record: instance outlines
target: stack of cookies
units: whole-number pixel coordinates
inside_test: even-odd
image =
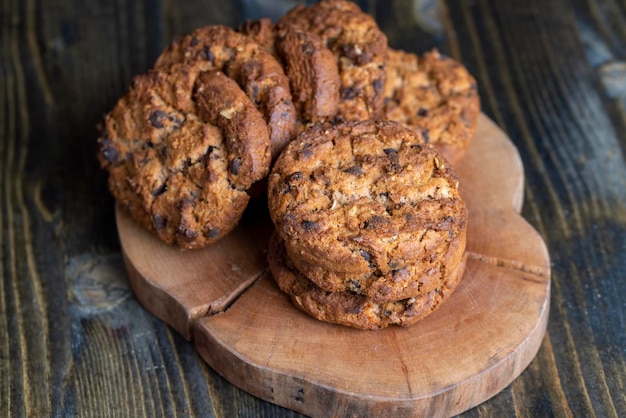
[[[458,181],[450,165],[431,147],[422,144],[413,132],[391,121],[347,122],[330,128],[319,127],[310,129],[289,144],[279,157],[269,177],[268,198],[270,213],[276,229],[269,251],[270,268],[280,288],[289,295],[297,306],[317,319],[364,329],[381,328],[391,324],[410,325],[435,309],[455,288],[463,272],[467,212],[458,190]]]
[[[109,188],[118,203],[134,220],[164,241],[186,249],[203,248],[220,240],[237,225],[252,194],[267,193],[270,213],[276,228],[269,250],[270,267],[279,285],[300,308],[319,319],[365,329],[381,328],[391,324],[410,325],[437,307],[452,292],[464,270],[466,211],[458,192],[458,183],[451,164],[461,158],[472,139],[480,110],[476,82],[461,64],[432,50],[422,56],[390,49],[374,19],[347,0],[324,0],[309,7],[297,6],[273,24],[268,18],[246,22],[236,29],[215,25],[200,28],[168,45],[150,70],[135,77],[127,93],[104,118],[99,139],[99,162],[109,175]]]

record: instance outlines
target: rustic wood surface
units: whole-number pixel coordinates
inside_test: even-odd
[[[191,344],[141,307],[130,291],[115,227],[114,206],[95,158],[95,124],[124,91],[132,75],[147,69],[171,37],[208,23],[238,24],[247,17],[277,16],[296,1],[214,1],[120,0],[109,2],[4,0],[0,9],[0,266],[0,415],[5,416],[254,416],[295,417],[299,414],[253,397],[229,384],[204,363]],[[510,136],[522,155],[526,179],[523,215],[544,237],[552,259],[552,296],[548,331],[537,356],[525,372],[501,393],[463,416],[577,416],[626,417],[626,279],[626,160],[626,3],[622,0],[526,0],[360,1],[361,6],[376,17],[392,46],[418,52],[435,46],[465,63],[478,80],[485,112]]]
[[[470,409],[497,394],[519,376],[536,355],[544,337],[549,314],[550,282],[550,260],[543,239],[519,214],[523,193],[523,167],[516,149],[500,129],[486,117],[482,115],[471,148],[455,166],[468,211],[467,268],[458,289],[434,312],[409,328],[392,327],[368,332],[317,321],[295,308],[288,296],[281,292],[269,273],[265,259],[272,229],[266,202],[261,201],[248,209],[240,225],[223,240],[202,250],[184,251],[164,243],[135,223],[119,206],[116,211],[117,229],[133,293],[145,308],[188,339],[212,368],[236,386],[267,401],[316,417],[372,416],[397,417],[448,417]]]

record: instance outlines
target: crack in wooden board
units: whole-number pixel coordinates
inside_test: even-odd
[[[214,246],[199,250],[183,250],[161,242],[137,224],[117,206],[116,211],[117,224],[126,267],[133,292],[145,308],[177,330],[185,339],[191,339],[193,322],[198,318],[224,311],[243,293],[259,279],[267,268],[265,252],[266,245],[263,239],[249,239],[249,236],[267,236],[269,241],[270,221],[252,222],[253,219],[247,219],[230,234]]]
[[[550,270],[542,267],[534,266],[530,266],[520,263],[519,261],[487,256],[469,251],[466,252],[469,258],[485,263],[500,267],[527,273],[540,277],[542,279],[550,278]]]
[[[535,229],[516,212],[509,210],[490,209],[474,210],[470,207],[466,251],[469,257],[488,263],[515,270],[523,271],[543,277],[549,277],[551,269],[547,247]],[[490,239],[483,239],[486,235]]]

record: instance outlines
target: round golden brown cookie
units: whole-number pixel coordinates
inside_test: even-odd
[[[289,80],[294,103],[298,118],[298,130],[303,130],[308,124],[329,121],[336,116],[339,103],[339,92],[340,78],[336,60],[333,54],[326,46],[319,36],[287,24],[273,25],[267,18],[254,21],[247,21],[241,25],[239,30],[262,45],[282,62]]]
[[[109,187],[116,200],[139,224],[152,231],[163,241],[176,244],[183,248],[198,248],[214,243],[235,227],[250,198],[246,191],[253,183],[267,175],[271,159],[269,136],[267,126],[258,110],[234,81],[220,72],[211,71],[212,66],[205,61],[192,64],[176,64],[166,69],[150,71],[134,78],[128,92],[105,117],[99,143],[99,161],[109,174]]]
[[[293,25],[303,30],[318,35],[335,56],[340,74],[340,98],[337,119],[341,121],[366,120],[380,117],[382,113],[383,93],[385,82],[385,64],[387,57],[387,39],[372,17],[365,13],[353,2],[342,0],[324,0],[309,7],[300,5],[291,10],[278,21],[280,23]]]
[[[473,138],[480,112],[480,101],[476,81],[460,63],[433,50],[419,57],[415,54],[389,49],[384,108],[385,118],[399,122],[410,128],[422,133],[427,141],[435,146],[449,161],[454,162],[461,158]]]
[[[376,269],[371,273],[356,275],[327,270],[318,265],[309,262],[298,254],[287,254],[296,269],[323,290],[330,292],[341,292],[346,291],[365,296],[376,303],[384,303],[421,296],[441,286],[447,279],[451,271],[455,270],[462,261],[466,244],[466,229],[461,229],[458,239],[453,240],[443,254],[435,256],[427,252],[417,263],[409,265],[383,273]]]
[[[421,144],[420,138],[412,131],[392,121],[345,122],[330,128],[314,127],[301,134],[289,144],[276,162],[268,178],[268,201],[271,217],[291,257],[344,277],[353,278],[372,274],[383,276],[429,258],[438,265],[445,264],[453,252],[463,252],[463,245],[457,245],[465,236],[467,215],[465,206],[459,194],[457,177],[449,163],[431,146]]]
[[[280,63],[257,42],[225,26],[213,25],[199,28],[175,41],[164,50],[155,63],[155,68],[165,68],[176,63],[186,63],[199,61],[209,63],[212,69],[222,71],[237,82],[264,117],[269,129],[273,157],[277,156],[280,151],[295,135],[296,117],[289,86],[289,82]]]
[[[434,311],[453,293],[460,281],[465,269],[466,257],[462,258],[460,262],[437,287],[416,297],[383,303],[378,303],[364,296],[349,291],[335,292],[329,292],[322,289],[309,280],[295,268],[285,251],[283,243],[278,234],[273,234],[268,251],[268,261],[271,272],[280,289],[290,297],[295,306],[311,316],[319,320],[366,330],[380,329],[391,325],[410,326]]]

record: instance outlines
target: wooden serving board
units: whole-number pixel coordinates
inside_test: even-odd
[[[264,203],[251,204],[238,228],[218,244],[202,250],[182,251],[159,241],[134,223],[118,208],[116,222],[133,292],[145,308],[174,328],[193,344],[209,365],[236,386],[267,401],[316,417],[369,416],[418,416],[443,417],[457,414],[481,403],[506,387],[523,371],[537,353],[545,332],[549,313],[550,271],[549,255],[541,237],[519,214],[523,200],[523,168],[517,150],[503,132],[483,114],[480,120],[475,140],[463,160],[456,165],[464,198],[469,209],[468,264],[463,280],[453,295],[432,314],[410,328],[391,327],[377,331],[362,331],[317,321],[295,308],[287,296],[280,292],[267,270],[266,247],[272,228]]]

